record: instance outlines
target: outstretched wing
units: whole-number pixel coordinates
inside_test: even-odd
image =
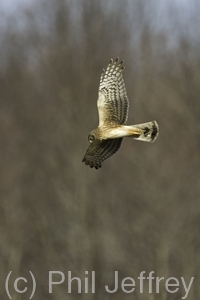
[[[82,161],[86,163],[85,164],[90,166],[91,168],[95,167],[97,169],[101,167],[101,163],[108,158],[118,151],[121,145],[122,139],[124,138],[119,138],[117,139],[112,139],[102,140],[104,141],[97,140],[89,146],[84,157]]]
[[[98,109],[99,115],[99,124],[100,126],[106,123],[110,123],[125,124],[127,120],[128,116],[129,103],[124,82],[123,78],[122,73],[124,69],[124,61],[119,62],[119,57],[113,63],[113,59],[111,59],[108,66],[105,71],[104,69],[100,79],[99,94],[97,102]]]

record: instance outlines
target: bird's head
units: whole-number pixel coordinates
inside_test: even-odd
[[[98,140],[98,134],[97,129],[93,129],[95,130],[92,130],[88,136],[88,140],[90,144],[91,144],[96,141],[97,138]]]
[[[88,140],[91,145],[96,139],[94,134],[90,133],[88,136]]]

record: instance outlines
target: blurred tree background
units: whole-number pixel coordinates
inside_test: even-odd
[[[185,295],[183,286],[174,294],[167,293],[162,283],[160,293],[149,294],[147,280],[143,295],[139,293],[137,278],[141,271],[155,271],[155,275],[161,277],[184,277],[188,286],[190,278],[195,277],[188,299],[198,299],[200,295],[200,236],[199,232],[200,220],[200,178],[199,174],[200,122],[200,42],[199,1],[176,1],[140,0],[130,1],[58,0],[30,1],[29,5],[18,5],[10,11],[1,10],[0,33],[0,108],[0,164],[1,199],[0,220],[0,260],[1,264],[0,279],[1,286],[0,299],[7,299],[4,285],[7,274],[12,270],[10,281],[10,292],[14,300],[30,298],[31,288],[24,294],[17,294],[12,286],[15,278],[22,276],[30,279],[29,269],[33,273],[38,283],[34,299],[180,299]],[[119,152],[104,163],[102,169],[97,171],[84,165],[81,161],[88,146],[87,135],[98,123],[96,103],[100,75],[110,59],[118,56],[126,61],[124,76],[130,103],[129,124],[139,123],[156,119],[160,126],[160,135],[155,144],[149,144],[125,139]],[[86,271],[96,271],[96,294],[78,294],[75,282],[71,295],[67,291],[67,271],[72,271],[72,276],[84,277]],[[136,281],[136,290],[129,295],[120,290],[114,294],[105,293],[104,284],[114,288],[114,273],[117,269],[120,278],[133,277]],[[48,274],[51,270],[63,272],[66,276],[65,283],[53,287],[53,294],[48,293]]]

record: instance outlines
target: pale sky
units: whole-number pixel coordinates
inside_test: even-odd
[[[17,9],[22,8],[20,7],[26,8],[30,7],[34,3],[40,1],[38,0],[1,0],[0,3],[0,8],[1,12],[9,14],[11,14],[15,13]],[[192,1],[190,0],[161,0],[156,4],[158,5],[164,9],[170,5],[171,5],[178,8],[182,10],[187,10],[191,8]],[[152,1],[146,0],[147,2],[151,2]]]
[[[9,15],[11,15],[15,13],[17,9],[21,8],[22,7],[24,8],[29,7],[35,2],[38,0],[1,0],[0,3],[0,9],[1,13],[5,13]]]
[[[176,41],[177,37],[186,37],[188,40],[191,39],[195,42],[200,42],[200,20],[199,16],[200,6],[200,0],[141,0],[145,11],[146,20],[150,28],[154,31],[165,31],[172,40]],[[16,29],[25,28],[24,25],[27,20],[23,18],[23,10],[33,7],[38,1],[39,5],[43,3],[48,4],[48,1],[52,4],[57,2],[48,0],[0,0],[0,27],[3,28],[7,23],[7,19],[14,18],[15,20]],[[54,10],[54,7],[50,5],[48,13],[41,15],[39,10],[34,12],[38,25],[41,26],[42,30],[45,30],[45,23],[48,24],[49,17]],[[73,5],[73,15],[71,12],[71,15],[76,22],[79,14],[78,7],[82,0],[72,0],[70,7],[71,9]],[[112,0],[110,0],[108,9],[112,9]],[[135,2],[132,0],[126,2],[131,6]],[[132,12],[130,8],[130,13],[132,16]]]

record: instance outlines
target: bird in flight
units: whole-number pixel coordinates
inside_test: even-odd
[[[128,118],[129,102],[127,95],[122,73],[124,69],[124,61],[119,62],[119,58],[114,59],[116,60],[111,59],[106,70],[103,69],[103,72],[101,76],[97,103],[99,118],[99,124],[97,128],[91,131],[88,137],[88,140],[90,144],[82,161],[87,165],[88,165],[97,169],[101,167],[102,162],[118,151],[121,145],[123,137],[131,137],[134,139],[149,142],[154,142],[159,134],[159,127],[156,121],[152,121],[140,124],[127,126],[126,123]]]

